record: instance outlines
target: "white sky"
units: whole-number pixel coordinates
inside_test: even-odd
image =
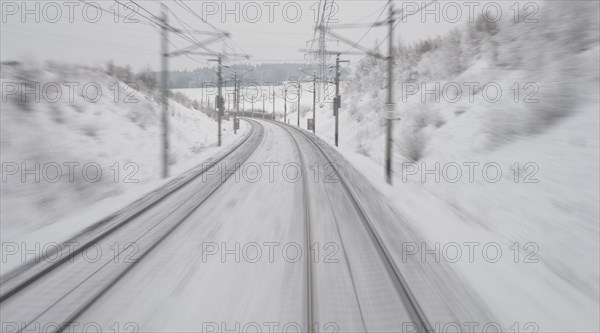
[[[93,9],[88,10],[88,17],[83,14],[84,2],[75,8],[70,6],[78,1],[27,1],[27,7],[34,10],[36,2],[39,7],[39,24],[34,14],[27,14],[23,20],[21,2],[2,0],[1,27],[1,60],[54,60],[84,64],[103,64],[111,58],[119,65],[130,64],[136,71],[148,66],[154,69],[159,69],[160,32],[157,28],[141,23],[125,23],[120,17],[115,24],[114,9],[119,7],[123,15],[133,13],[108,0],[94,1],[112,12],[103,12],[100,21],[92,23],[95,13]],[[227,42],[226,50],[252,54],[251,62],[304,62],[304,56],[298,49],[311,47],[307,40],[312,39],[318,0],[300,1],[184,1],[187,5],[213,25],[232,34],[232,40]],[[337,10],[331,16],[332,20],[338,20],[339,24],[362,23],[362,27],[351,29],[335,29],[337,33],[355,41],[359,40],[369,28],[367,24],[375,21],[388,0],[339,0],[334,2]],[[421,13],[410,17],[395,30],[396,37],[405,42],[442,34],[454,27],[465,24],[469,16],[469,8],[461,4],[462,18],[453,24],[443,19],[437,24],[432,13],[423,23]],[[181,19],[197,30],[210,31],[214,30],[173,1],[161,1]],[[209,64],[204,56],[193,56],[199,63],[180,55],[170,61],[170,69],[190,69]],[[387,36],[387,26],[373,28],[360,44],[370,48]],[[141,6],[156,15],[160,16],[160,1],[135,1]],[[454,16],[453,8],[447,6],[448,1],[440,1],[438,12]],[[180,48],[186,47],[190,42],[171,34],[170,40]],[[350,46],[333,41],[328,44],[330,49],[347,50]],[[224,21],[221,15],[225,9],[232,9],[240,16],[237,23],[235,14],[227,14]],[[218,52],[223,50],[223,42],[211,44],[210,48]],[[62,14],[56,23],[50,23],[56,16],[56,7],[61,8]],[[181,28],[171,13],[169,18],[171,25]],[[296,22],[288,22],[294,20],[298,6],[303,10]],[[394,0],[396,9],[402,8],[404,1]],[[428,1],[411,1],[414,6],[425,5]],[[482,12],[483,3],[474,9],[475,15]],[[262,10],[262,16],[256,18],[256,6]],[[211,15],[207,10],[215,7],[218,13]],[[360,56],[345,56],[355,62]],[[147,21],[139,16],[133,16],[143,22]],[[195,35],[200,40],[208,36]],[[149,15],[140,8],[139,13]],[[69,14],[69,8],[73,8],[73,14]],[[284,16],[284,7],[289,15]],[[512,15],[507,10],[503,15]],[[119,0],[125,4],[129,0]],[[387,9],[382,18],[387,17]],[[270,7],[274,13],[269,14]]]

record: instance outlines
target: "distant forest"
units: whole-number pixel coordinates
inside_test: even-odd
[[[235,71],[238,75],[238,80],[242,80],[245,82],[253,82],[268,83],[288,81],[311,80],[313,76],[298,70],[304,67],[304,64],[298,63],[265,63],[253,65],[248,64],[236,65],[232,65],[227,68],[223,68],[223,75],[224,85],[233,85],[232,79]],[[216,82],[217,79],[216,66],[198,68],[192,71],[170,71],[169,76],[169,87],[172,89],[195,88],[202,88],[203,83],[211,82]],[[347,76],[348,70],[342,69],[342,76]]]

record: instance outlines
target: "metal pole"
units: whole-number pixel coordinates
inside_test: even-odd
[[[335,146],[338,147],[339,127],[339,102],[340,98],[339,93],[339,74],[340,54],[337,54],[336,58],[336,62],[335,85],[335,99],[334,103],[335,121]]]
[[[284,99],[284,123],[287,123],[287,88],[285,88]]]
[[[166,5],[162,4],[161,6],[162,12],[162,85],[162,132],[163,140],[162,163],[162,177],[166,179],[169,175],[168,166],[168,153],[169,149],[168,130],[169,126],[168,121],[168,55],[168,14]]]
[[[298,102],[297,119],[297,127],[300,127],[300,106],[301,88],[301,84],[302,83],[298,82]]]
[[[239,112],[240,112],[240,84],[243,82],[239,81],[241,82],[238,82],[237,89],[237,100],[236,111]]]
[[[316,132],[316,95],[317,91],[316,86],[316,72],[314,72],[313,75],[313,134],[317,133]]]
[[[392,136],[393,128],[394,106],[393,95],[393,39],[394,11],[392,2],[389,9],[389,41],[388,64],[388,73],[387,110],[386,143],[386,149],[385,168],[386,180],[388,184],[392,184],[392,150],[393,140]]]
[[[234,113],[234,118],[233,116],[234,122],[234,134],[237,134],[236,122],[237,120],[237,112],[239,112],[239,105],[237,87],[237,74],[238,73],[234,72],[234,103],[236,110]]]
[[[216,107],[217,105],[218,119],[218,145],[220,148],[221,144],[221,134],[222,136],[221,129],[222,117],[223,109],[222,88],[222,59],[220,55],[219,54],[218,61],[218,101]]]
[[[276,97],[275,92],[274,90],[272,94],[273,98],[273,114],[272,116],[274,122],[275,120],[275,95]]]

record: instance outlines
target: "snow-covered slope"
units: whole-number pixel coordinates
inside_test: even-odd
[[[2,81],[3,87],[1,121],[2,173],[2,241],[17,241],[38,235],[57,241],[93,222],[104,213],[111,212],[161,182],[161,109],[157,91],[146,87],[143,82],[133,79],[139,92],[100,69],[51,64],[42,67],[32,64],[2,65]],[[200,162],[208,153],[215,152],[217,123],[200,111],[187,108],[171,100],[169,113],[170,135],[169,163],[172,169],[171,175]],[[39,93],[24,96],[22,83],[40,83]],[[227,121],[223,126],[226,142],[233,140],[228,135],[231,125]],[[68,226],[59,230],[49,231],[48,227],[69,221]],[[57,95],[56,87],[60,87],[61,94]]]
[[[599,120],[600,60],[598,2],[542,2],[536,24],[506,21],[494,25],[479,21],[440,38],[402,47],[398,51],[395,91],[398,120],[394,121],[394,188],[384,184],[383,165],[384,157],[385,63],[367,59],[357,66],[355,77],[344,88],[340,124],[340,148],[395,204],[427,241],[427,250],[440,246],[441,259],[449,263],[480,296],[507,332],[514,323],[524,332],[526,323],[532,322],[542,331],[598,331],[600,303],[600,257]],[[333,143],[333,118],[327,105],[317,113],[317,134]],[[485,245],[496,247],[496,243],[503,252],[498,262],[488,262],[481,251]],[[457,262],[449,262],[454,256],[444,256],[444,247],[452,251],[453,242],[459,244],[462,254]],[[469,260],[467,242],[478,242],[473,262]],[[502,96],[497,98],[494,88],[482,89],[487,83],[501,88]],[[423,95],[424,88],[435,91],[437,83],[440,87],[437,94]],[[478,85],[470,94],[468,84]],[[461,94],[456,94],[456,85],[462,88]],[[416,85],[421,91],[409,93]]]

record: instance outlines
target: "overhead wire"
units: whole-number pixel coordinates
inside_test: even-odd
[[[131,18],[115,12],[104,8],[99,5],[96,3],[91,3],[84,0],[78,0],[81,2],[85,4],[96,8],[102,11],[119,17],[125,20],[131,20]],[[141,21],[143,22],[136,22],[138,23],[155,26],[153,25],[157,24],[157,23],[147,17],[140,15],[141,16],[147,19],[150,22]],[[126,8],[130,9],[131,8],[125,7]]]
[[[428,3],[420,7],[417,11],[409,13],[404,14],[402,9],[397,13],[403,15],[399,18],[397,18],[395,23],[393,27],[392,26],[392,31],[395,31],[399,24],[407,18],[416,14],[420,12],[434,3],[438,2],[440,0],[433,0]],[[389,39],[391,35],[391,32],[388,32],[388,33],[384,39],[375,46],[374,50],[380,49],[378,48]],[[358,62],[361,63],[367,59],[369,59],[369,57],[365,57]],[[387,3],[390,4],[391,0]]]
[[[312,52],[313,47],[316,39],[316,34],[319,29],[319,28],[322,23],[321,21],[316,25],[315,26],[313,34],[313,37],[311,41],[311,45],[308,52],[305,56],[305,65],[308,60],[306,59],[310,59],[310,55]],[[321,15],[321,4],[322,0],[319,0],[319,3],[317,8],[318,10],[317,17],[320,17]],[[311,66],[308,68],[312,68],[312,63]],[[325,0],[326,3],[327,0]]]
[[[112,0],[116,3],[124,8],[131,10],[138,16],[146,20],[147,21],[139,21],[136,23],[146,24],[155,27],[164,27],[170,30],[175,35],[189,42],[193,45],[198,45],[208,52],[216,56],[217,53],[205,47],[201,46],[202,42],[196,38],[190,33],[198,33],[201,31],[198,31],[181,19],[170,9],[167,9],[181,25],[189,29],[180,30],[168,25],[165,27],[165,23],[163,19],[154,14],[149,10],[135,1],[131,0],[127,0],[131,3],[124,3],[118,0]],[[106,12],[119,17],[125,20],[131,20],[132,18],[111,10],[104,8],[100,5],[83,0],[78,0],[87,5],[92,6],[104,12]],[[223,31],[215,27],[204,20],[189,7],[185,3],[181,2],[180,6],[191,12],[214,29],[222,33]],[[166,41],[178,51],[182,51],[183,50],[170,40]],[[192,57],[186,53],[181,53],[188,58],[198,63],[203,64],[202,62]],[[143,13],[134,9],[131,5],[135,5],[145,13]]]
[[[177,29],[171,29],[172,32],[177,36],[189,42],[193,45],[195,45],[201,48],[207,52],[215,56],[218,56],[218,54],[207,47],[203,45],[201,41],[194,36],[185,34],[181,30]],[[187,23],[177,16],[169,7],[165,5],[167,9],[173,16],[180,25],[185,28],[185,27],[193,29],[191,25]],[[189,58],[191,58],[188,53],[183,53]],[[178,51],[183,51],[179,49]]]
[[[148,10],[146,9],[142,6],[137,3],[133,0],[129,0],[129,1],[137,6],[141,9],[143,10],[155,19],[159,21],[161,21],[161,18],[158,17]],[[121,3],[117,0],[113,0],[116,1],[117,3]]]
[[[207,64],[205,63],[200,61],[192,57],[189,54],[185,53],[181,53],[185,56],[191,60],[200,64],[205,65]],[[169,41],[167,42],[174,47],[177,51],[181,51],[181,49],[176,45],[173,42]]]
[[[375,21],[371,25],[368,29],[356,43],[345,52],[347,52],[356,48],[375,26],[379,21],[381,17],[385,12],[385,11],[389,6],[391,4],[391,0],[386,3],[386,4],[383,8]]]
[[[153,14],[149,12],[149,11],[130,0],[133,3],[140,8],[149,13],[155,19],[150,18],[147,16],[139,12],[134,10],[135,15],[141,16],[150,22],[155,24],[159,26],[162,26],[162,20]],[[118,0],[113,0],[113,1],[127,9],[132,9]]]
[[[394,31],[399,25],[399,24],[407,18],[416,14],[420,12],[431,5],[439,1],[440,0],[433,0],[428,3],[420,7],[417,11],[405,14],[403,13],[403,9],[402,11],[398,12],[403,14],[399,19],[396,19],[396,22],[392,29]],[[390,37],[391,32],[388,32],[387,36],[375,47],[378,48],[386,41],[387,41]]]
[[[204,23],[208,25],[215,30],[222,33],[226,33],[226,32],[218,28],[212,24],[202,17],[184,2],[181,0],[175,0],[176,5],[177,4],[193,15],[198,18]]]
[[[184,2],[180,0],[175,0],[175,3],[197,18],[202,22],[208,25],[216,31],[228,37],[231,35],[223,30],[215,26],[202,17]],[[239,49],[242,53],[246,53],[242,47],[237,44],[234,40],[229,38],[235,47]],[[187,24],[171,11],[174,16],[180,23],[185,25],[189,28],[193,28],[188,24]],[[211,52],[215,55],[218,53]],[[199,44],[201,42],[196,39]],[[224,46],[227,46],[226,41]],[[235,51],[232,47],[231,50]]]

